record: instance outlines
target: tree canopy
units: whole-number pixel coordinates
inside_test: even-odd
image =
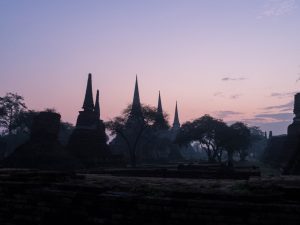
[[[222,156],[222,145],[224,141],[224,134],[227,130],[227,125],[222,120],[216,119],[209,115],[205,115],[193,121],[183,124],[179,134],[178,134],[176,142],[180,144],[186,144],[194,141],[198,142],[201,148],[204,149],[207,154],[209,161],[214,161]]]
[[[214,118],[209,115],[205,115],[201,117],[192,121],[187,122],[183,124],[179,133],[177,136],[176,141],[179,144],[187,144],[191,142],[197,142],[200,148],[206,152],[209,161],[213,162],[217,160],[221,163],[223,151],[227,151],[228,160],[228,164],[233,164],[233,154],[238,153],[241,160],[245,160],[245,159],[248,154],[247,150],[251,144],[253,142],[259,139],[264,134],[257,127],[249,128],[246,124],[241,122],[237,122],[229,126],[221,120]]]
[[[24,101],[24,98],[16,93],[14,93],[8,92],[4,97],[0,97],[0,125],[4,130],[5,133],[12,134],[14,130],[14,127],[16,123],[16,121],[19,115],[27,109],[26,105]]]
[[[110,131],[111,135],[119,135],[125,142],[127,146],[128,151],[130,158],[131,164],[134,168],[136,165],[137,148],[139,141],[140,143],[142,138],[146,143],[150,137],[153,141],[155,137],[153,133],[153,126],[155,123],[157,113],[157,109],[151,106],[142,104],[143,123],[128,124],[128,120],[130,119],[130,116],[132,105],[129,105],[123,110],[121,115],[114,118],[106,122],[106,128]],[[167,116],[167,114],[164,114],[165,119]]]

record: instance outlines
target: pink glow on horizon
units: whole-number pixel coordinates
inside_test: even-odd
[[[74,124],[83,101],[87,75],[90,71],[93,75],[93,90],[100,89],[100,98],[101,116],[105,121],[119,114],[132,101],[135,73],[139,78],[140,95],[142,103],[157,106],[158,90],[161,90],[163,109],[170,114],[169,121],[173,122],[175,102],[178,101],[180,123],[208,114],[215,116],[220,115],[220,111],[228,113],[222,118],[226,121],[245,120],[254,125],[261,125],[263,130],[273,129],[275,134],[284,133],[287,125],[292,118],[277,120],[270,118],[261,119],[261,114],[274,114],[291,113],[291,110],[282,112],[280,108],[263,109],[270,106],[280,106],[293,101],[293,95],[286,94],[300,91],[300,82],[296,82],[300,75],[300,18],[299,7],[294,7],[282,14],[270,13],[266,16],[266,0],[240,1],[235,0],[221,1],[169,1],[165,0],[141,1],[75,1],[71,3],[64,1],[35,2],[30,0],[22,2],[13,0],[0,2],[0,97],[7,92],[16,92],[24,96],[29,108],[39,110],[55,107],[62,115],[63,120]],[[283,122],[277,125],[273,122]]]

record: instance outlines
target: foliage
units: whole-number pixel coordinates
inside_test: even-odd
[[[17,94],[13,93],[7,93],[4,97],[0,97],[0,126],[2,133],[4,139],[7,144],[6,151],[7,154],[11,153],[15,148],[17,146],[23,143],[29,138],[32,125],[34,118],[39,112],[34,110],[28,110],[24,101],[23,97]],[[69,137],[73,131],[74,127],[72,124],[65,122],[61,122],[60,130],[59,135],[59,139],[62,144],[66,145],[68,141]],[[56,110],[52,108],[48,108],[43,111],[50,112],[56,112]]]
[[[130,159],[131,164],[134,168],[136,165],[136,161],[138,146],[142,139],[143,139],[145,145],[149,144],[150,139],[153,143],[153,141],[156,137],[154,133],[153,126],[155,122],[157,109],[154,107],[147,105],[142,105],[142,109],[143,121],[137,121],[131,118],[131,111],[132,105],[128,105],[122,112],[122,114],[109,121],[105,123],[107,129],[110,131],[111,135],[118,135],[125,141]]]
[[[225,138],[224,147],[226,150],[228,154],[228,165],[231,166],[233,165],[233,153],[238,152],[242,161],[244,161],[247,155],[247,150],[249,147],[251,143],[251,135],[249,127],[245,124],[241,122],[237,122],[229,126],[228,130],[225,134]]]
[[[204,149],[208,157],[209,161],[217,161],[217,157],[220,162],[222,156],[223,150],[223,143],[225,142],[224,138],[224,134],[227,130],[227,125],[221,120],[215,119],[209,115],[205,115],[191,122],[188,122],[182,125],[180,132],[177,137],[176,142],[180,144],[186,144],[194,141],[199,143],[201,149]]]
[[[73,124],[67,122],[63,122],[63,120],[60,124],[59,138],[60,142],[64,145],[67,145],[70,137],[72,133],[75,128]]]
[[[205,151],[207,155],[209,161],[217,161],[221,162],[223,153],[225,151],[227,152],[228,162],[229,165],[232,165],[233,161],[233,157],[234,153],[238,153],[242,161],[245,160],[249,153],[248,149],[251,145],[253,143],[263,138],[263,132],[257,127],[252,127],[250,128],[245,124],[241,122],[237,122],[229,126],[221,120],[216,119],[208,115],[205,115],[201,117],[190,122],[187,122],[183,124],[179,133],[176,139],[176,143],[185,145],[189,143],[194,142],[198,143],[199,148]]]
[[[30,132],[31,127],[33,122],[34,117],[38,114],[38,112],[33,110],[30,110],[26,111],[22,111],[17,115],[15,120],[14,121],[12,125],[12,127],[16,134],[18,133],[22,133],[29,134]]]
[[[144,115],[144,119],[145,123],[149,126],[151,126],[155,123],[157,112],[157,108],[149,105],[142,104],[141,106],[143,117]],[[130,115],[132,107],[132,104],[129,104],[122,112],[121,117],[125,119],[125,123],[127,121]],[[167,122],[168,118],[168,114],[166,113],[163,114],[164,118]]]
[[[8,134],[12,134],[14,131],[14,125],[20,113],[24,112],[27,108],[24,102],[24,98],[16,93],[14,93],[8,92],[4,97],[0,97],[0,107],[1,111],[0,116],[0,125],[4,130],[4,132]]]
[[[247,150],[247,155],[249,155],[254,158],[260,158],[264,151],[267,143],[267,140],[265,134],[259,127],[254,126],[249,128],[250,130],[250,142],[251,142],[250,146]]]
[[[251,142],[254,142],[259,141],[265,139],[265,134],[259,127],[255,126],[249,128],[250,130],[251,138]]]
[[[0,107],[0,117],[5,115],[5,112],[4,107]]]
[[[46,108],[42,111],[45,112],[58,113],[56,109],[54,108]]]

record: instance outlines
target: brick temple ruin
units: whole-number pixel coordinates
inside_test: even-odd
[[[297,93],[294,98],[294,109],[293,111],[295,115],[292,124],[289,125],[287,131],[287,135],[276,136],[270,135],[269,138],[269,142],[264,155],[264,162],[271,164],[276,167],[280,167],[283,168],[285,174],[300,174],[300,93]]]
[[[71,154],[80,159],[83,164],[87,167],[93,167],[98,165],[104,162],[109,156],[109,152],[107,143],[107,137],[105,131],[105,127],[104,123],[100,118],[99,90],[97,90],[96,99],[94,104],[93,98],[92,83],[92,76],[93,75],[89,74],[87,84],[84,101],[83,104],[82,109],[79,113],[77,120],[75,129],[72,134],[69,141],[68,147],[67,147]]]
[[[34,119],[31,130],[30,139],[26,142],[20,146],[10,155],[4,159],[4,167],[25,168],[32,168],[47,169],[51,170],[56,169],[56,170],[65,169],[72,169],[81,167],[81,163],[65,149],[62,145],[58,140],[58,135],[60,127],[60,114],[52,112],[40,112]]]

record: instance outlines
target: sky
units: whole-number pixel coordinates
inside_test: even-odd
[[[138,76],[141,102],[147,104],[156,106],[160,89],[163,108],[170,116],[170,123],[173,119],[176,99],[178,101],[179,115],[181,123],[209,114],[230,123],[241,120],[252,126],[260,126],[262,130],[272,130],[274,134],[285,134],[287,127],[292,121],[293,96],[300,90],[300,0],[136,0],[0,0],[0,97],[9,92],[15,92],[23,96],[28,108],[38,110],[54,108],[61,114],[64,121],[75,123],[78,113],[82,106],[88,73],[92,73],[94,94],[99,88],[100,96],[101,118],[106,121],[118,115],[132,101],[135,76]]]

